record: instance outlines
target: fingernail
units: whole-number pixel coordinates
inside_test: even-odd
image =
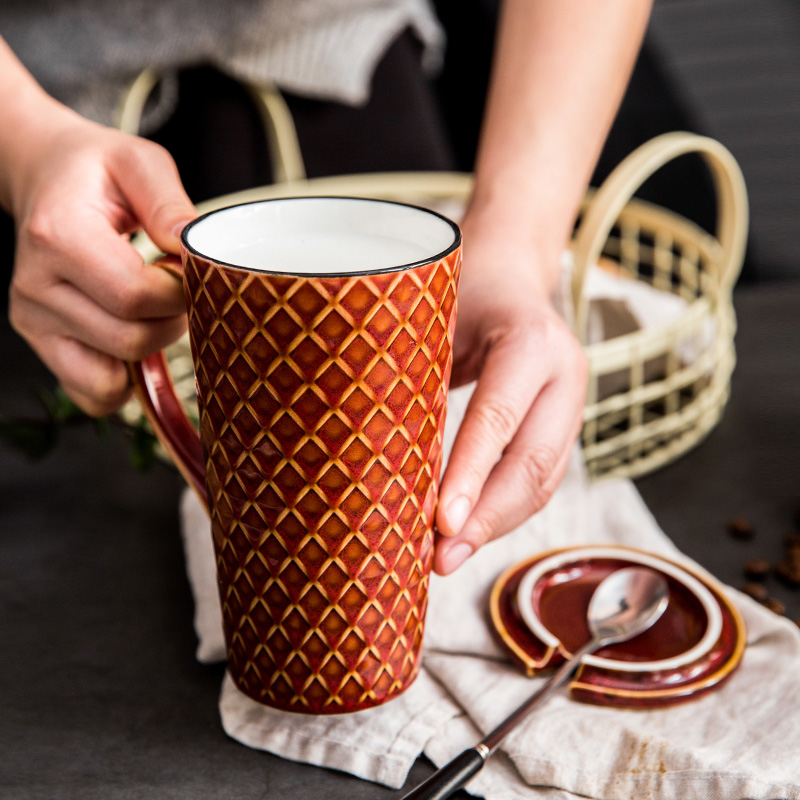
[[[464,541],[456,544],[443,554],[443,565],[445,573],[448,574],[454,571],[459,567],[472,555],[473,551],[472,547]]]
[[[471,508],[470,499],[463,495],[455,498],[447,505],[445,512],[446,521],[453,534],[457,534],[463,527],[469,515]]]

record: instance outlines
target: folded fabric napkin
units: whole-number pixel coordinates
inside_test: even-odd
[[[224,681],[219,704],[224,731],[241,743],[291,759],[340,770],[392,787],[401,787],[414,760],[423,752],[438,766],[474,744],[544,680],[522,676],[493,636],[487,617],[489,591],[497,576],[508,567],[542,550],[581,544],[617,543],[638,548],[699,568],[683,557],[661,532],[630,481],[614,480],[588,485],[577,449],[567,476],[546,508],[512,533],[488,545],[450,577],[432,576],[422,673],[406,693],[385,706],[354,714],[323,717],[296,715],[267,708],[242,695],[229,678]],[[748,644],[741,666],[724,686],[702,698],[672,708],[638,711],[599,707],[573,701],[563,692],[553,697],[513,733],[466,789],[489,800],[561,800],[579,795],[608,800],[701,798],[711,800],[800,798],[800,630],[734,590],[728,590],[747,624]],[[189,577],[195,597],[199,660],[225,659],[209,523],[196,498],[187,490],[182,503],[183,533]],[[451,392],[445,446],[447,453],[469,398],[469,388]]]

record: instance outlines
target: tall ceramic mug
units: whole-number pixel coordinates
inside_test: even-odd
[[[176,397],[161,353],[132,367],[143,408],[162,442],[204,501],[211,518],[229,673],[242,692],[265,705],[304,713],[334,713],[364,709],[385,702],[405,690],[418,674],[433,547],[433,522],[442,455],[442,437],[451,364],[462,237],[455,224],[434,212],[402,204],[366,199],[328,197],[279,199],[233,206],[201,216],[182,231],[182,263],[200,415],[199,438]]]

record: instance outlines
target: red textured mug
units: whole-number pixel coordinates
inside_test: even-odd
[[[139,397],[155,432],[210,512],[229,672],[242,692],[268,706],[304,713],[336,713],[366,709],[395,697],[411,684],[419,671],[429,575],[433,556],[433,521],[442,456],[442,437],[451,364],[462,237],[456,225],[435,212],[402,204],[368,199],[323,197],[268,200],[212,211],[189,224],[182,233],[183,275],[200,416],[199,435],[182,410],[161,353],[131,366]]]

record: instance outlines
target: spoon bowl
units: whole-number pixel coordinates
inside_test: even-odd
[[[629,567],[614,571],[598,585],[592,596],[587,613],[587,620],[592,637],[603,645],[613,644],[629,640],[650,628],[666,609],[668,602],[668,588],[663,576],[651,570],[637,567]]]
[[[615,571],[604,578],[594,591],[587,612],[587,623],[591,635],[589,640],[574,652],[535,693],[488,734],[475,746],[464,751],[405,796],[402,800],[444,800],[461,787],[477,772],[510,732],[525,719],[547,697],[567,680],[576,670],[585,656],[604,646],[629,640],[651,627],[667,609],[669,594],[667,582],[660,573],[645,567],[627,567]]]

